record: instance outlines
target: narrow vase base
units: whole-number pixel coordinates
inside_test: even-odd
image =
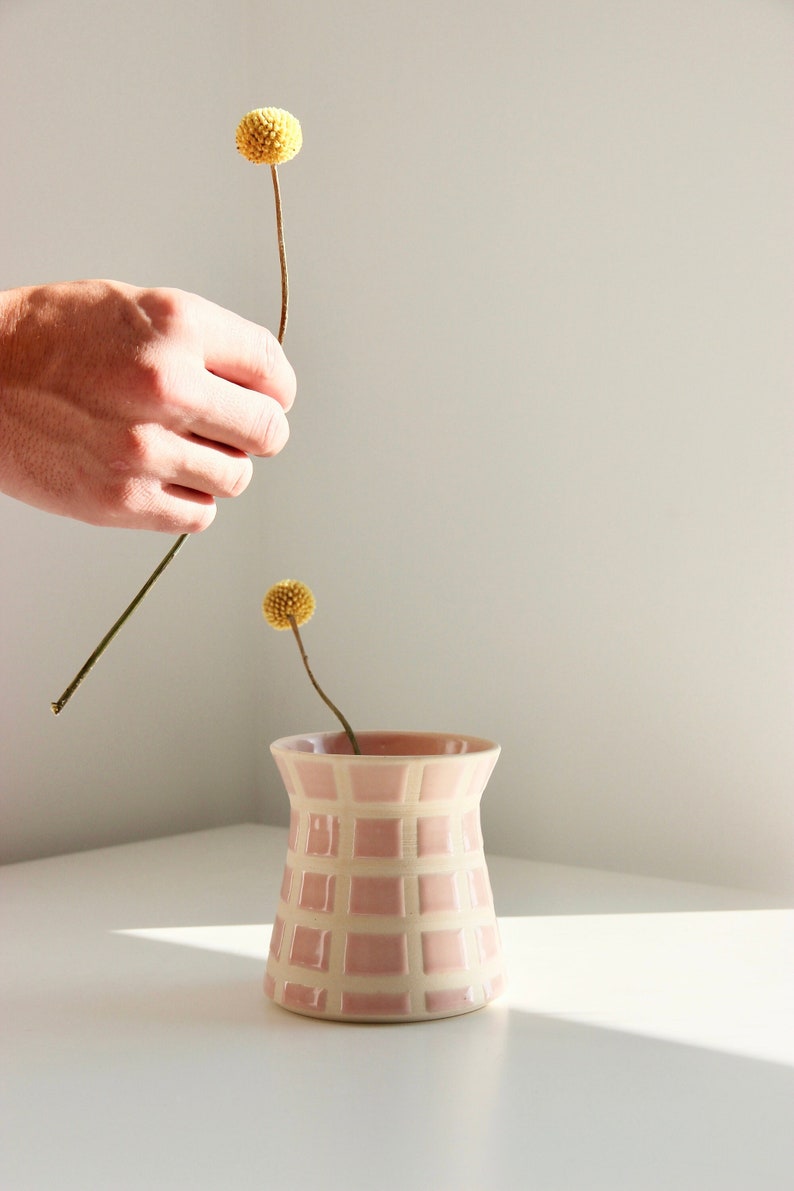
[[[489,980],[487,990],[469,987],[457,989],[431,990],[424,993],[394,993],[354,991],[342,994],[340,1005],[338,995],[334,1005],[329,1004],[328,990],[324,989],[287,983],[278,988],[271,974],[266,974],[264,984],[265,995],[278,1007],[297,1014],[322,1020],[366,1024],[401,1024],[445,1019],[469,1014],[485,1008],[499,998],[504,990],[504,978],[500,973]]]

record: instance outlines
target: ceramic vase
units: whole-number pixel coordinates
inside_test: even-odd
[[[448,1017],[481,1008],[500,994],[504,981],[501,949],[480,824],[480,799],[501,750],[493,742],[473,737],[439,733],[363,732],[358,737],[362,753],[355,756],[344,733],[318,733],[280,739],[270,747],[290,800],[288,849],[265,975],[265,992],[275,1003],[298,1013],[332,1020],[398,1022]]]

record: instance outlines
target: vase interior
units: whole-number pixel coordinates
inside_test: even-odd
[[[418,757],[467,754],[487,751],[497,747],[492,741],[483,738],[446,733],[399,731],[364,731],[355,733],[363,756],[406,757]],[[345,732],[320,732],[287,737],[273,743],[273,748],[296,752],[329,755],[353,755],[352,746]]]

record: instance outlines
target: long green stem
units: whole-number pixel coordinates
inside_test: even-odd
[[[174,543],[130,604],[104,637],[57,701],[51,703],[51,708],[55,716],[59,714],[113,639],[172,560],[189,535],[183,533]],[[278,341],[283,343],[288,317],[288,278],[281,199],[277,167],[273,164],[271,171],[275,201],[277,234],[281,279],[281,311]]]
[[[294,616],[290,614],[288,618],[294,635],[296,639],[304,666],[313,686],[322,699],[335,715],[341,724],[347,736],[356,755],[361,755],[361,750],[353,730],[346,718],[321,688],[310,667],[297,622]]]

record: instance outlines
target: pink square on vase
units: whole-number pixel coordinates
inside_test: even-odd
[[[298,901],[300,908],[324,912],[329,912],[333,910],[335,893],[335,876],[331,874],[308,872],[302,873]]]
[[[353,853],[355,857],[374,857],[399,858],[402,854],[402,842],[401,823],[399,819],[380,819],[360,818],[355,820],[354,832]]]
[[[358,992],[346,990],[342,992],[341,1006],[342,1012],[353,1015],[370,1016],[404,1016],[409,1014],[411,1010],[410,1001],[410,993]]]
[[[495,767],[497,758],[493,756],[488,756],[481,759],[477,764],[471,773],[471,778],[468,792],[468,796],[475,798],[479,798],[486,786]]]
[[[404,802],[407,784],[408,768],[407,764],[392,765],[384,764],[366,764],[350,766],[350,776],[353,801],[368,802]]]
[[[470,780],[470,767],[464,760],[453,767],[447,759],[443,761],[429,761],[425,763],[420,790],[420,801],[454,800],[462,796]]]
[[[419,893],[420,909],[422,913],[439,912],[454,912],[460,910],[460,904],[457,887],[456,877],[454,873],[434,873],[419,875]]]
[[[502,995],[505,989],[505,979],[503,973],[498,973],[491,979],[484,980],[483,985],[483,989],[486,1001],[492,1000]]]
[[[284,983],[283,996],[283,1004],[295,1009],[314,1010],[321,1012],[325,1010],[328,991],[324,988],[318,988],[288,981]]]
[[[493,925],[485,925],[476,927],[476,934],[481,960],[481,962],[486,963],[498,957],[500,952],[499,939],[497,928]]]
[[[270,952],[277,960],[280,955],[284,932],[284,921],[276,914],[272,929],[270,943]]]
[[[321,971],[327,971],[329,966],[331,931],[299,925],[295,925],[289,957],[291,963],[299,966]]]
[[[473,986],[452,989],[434,990],[427,991],[425,995],[425,1004],[428,1012],[443,1012],[464,1009],[468,1006],[473,1006],[475,1002],[475,992]]]
[[[422,931],[422,950],[424,971],[429,974],[465,969],[468,965],[464,932],[461,928],[457,930]]]
[[[467,872],[470,898],[472,908],[490,908],[493,903],[492,893],[487,870],[484,866]]]
[[[293,869],[287,864],[284,870],[280,893],[280,897],[283,902],[288,903],[290,899],[292,884]]]
[[[450,854],[454,852],[454,819],[450,816],[422,816],[417,821],[417,850],[419,856]]]
[[[337,796],[334,773],[334,767],[306,760],[308,761],[295,761],[295,768],[303,795],[306,799],[336,800]]]
[[[403,879],[397,876],[372,877],[352,875],[350,886],[349,908],[351,914],[405,916],[405,901]]]
[[[472,852],[481,850],[483,845],[483,839],[480,826],[480,816],[479,807],[474,807],[463,815],[462,823],[463,829],[463,844],[465,852]]]
[[[337,817],[332,815],[316,815],[312,814],[309,818],[309,826],[305,852],[310,855],[321,856],[334,856],[338,855],[339,835],[339,821]]]
[[[288,842],[288,849],[296,852],[299,837],[300,823],[300,814],[296,809],[290,809],[290,818]]]
[[[359,933],[348,932],[346,942],[344,962],[345,973],[357,975],[399,975],[408,973],[408,957],[406,937],[403,933],[396,934]]]

